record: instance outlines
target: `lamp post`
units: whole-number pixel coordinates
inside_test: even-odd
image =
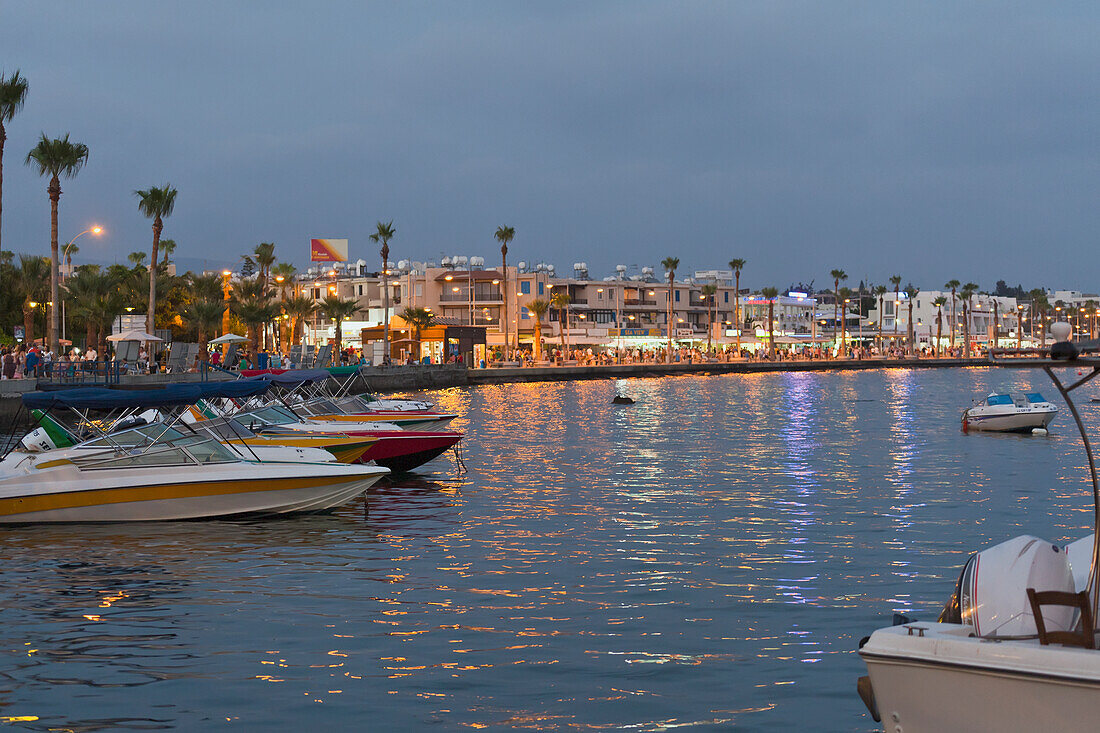
[[[99,236],[104,231],[102,227],[98,225],[94,225],[79,233],[68,242],[63,249],[61,258],[64,262],[69,256],[69,251],[73,244],[82,236],[90,233]],[[63,294],[61,300],[61,319],[62,323],[61,328],[61,338],[66,339],[66,302]],[[68,267],[62,271],[62,284],[64,284],[68,273]]]

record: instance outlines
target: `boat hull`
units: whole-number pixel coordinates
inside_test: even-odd
[[[428,433],[405,433],[383,432],[376,435],[380,439],[364,453],[361,462],[373,461],[378,465],[385,467],[396,473],[410,471],[441,455],[461,440],[463,434],[450,432]]]
[[[264,516],[325,510],[338,506],[363,493],[387,472],[383,471],[353,471],[343,464],[308,464],[313,475],[246,477],[193,481],[152,480],[150,476],[126,486],[113,486],[109,488],[60,489],[38,494],[0,497],[0,523],[161,521],[241,516]],[[343,470],[335,471],[327,470],[329,466]]]
[[[1003,414],[989,413],[972,410],[968,410],[964,415],[963,421],[964,429],[978,431],[1007,432],[1030,432],[1037,428],[1046,428],[1056,415],[1056,411],[1042,411],[1016,412]]]
[[[1000,733],[1096,729],[1100,714],[1100,659],[1097,651],[1057,646],[1041,646],[1036,642],[997,642],[967,637],[973,627],[948,624],[915,623],[878,631],[859,652],[867,665],[876,706],[885,731],[903,730],[907,733],[994,732]],[[908,627],[923,628],[925,636],[908,636]]]

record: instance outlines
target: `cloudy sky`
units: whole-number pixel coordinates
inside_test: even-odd
[[[80,258],[110,262],[147,247],[152,236],[131,191],[170,182],[180,193],[164,235],[178,241],[181,264],[220,266],[262,241],[275,241],[280,258],[306,265],[310,236],[348,237],[353,258],[378,259],[367,237],[379,219],[395,221],[394,259],[434,260],[447,253],[500,258],[492,234],[500,223],[517,229],[510,260],[550,261],[562,272],[581,259],[599,276],[617,265],[656,265],[667,255],[679,256],[682,272],[724,265],[732,256],[748,259],[744,282],[753,286],[827,279],[830,268],[879,283],[894,273],[928,290],[953,277],[991,287],[995,281],[1096,290],[1100,285],[1096,240],[1100,227],[1100,79],[1099,6],[1094,3],[684,2],[167,2],[50,3],[0,0],[0,70],[21,69],[31,84],[26,108],[8,127],[4,174],[3,249],[47,253],[49,232],[47,184],[21,163],[39,133],[71,135],[91,148],[89,166],[62,187],[61,234],[64,241],[94,221],[110,231],[101,241],[82,239]]]

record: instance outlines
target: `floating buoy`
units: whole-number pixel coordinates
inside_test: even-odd
[[[635,404],[635,400],[626,396],[620,395],[616,395],[613,399],[612,403],[622,405],[630,405]]]
[[[1033,435],[1044,436],[1048,434],[1048,431],[1044,428],[1035,428],[1031,431]]]

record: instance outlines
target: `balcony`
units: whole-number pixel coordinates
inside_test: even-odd
[[[461,289],[457,292],[450,290],[446,290],[441,293],[439,298],[440,302],[457,303],[470,303],[470,292],[465,289]],[[495,291],[475,289],[474,294],[474,303],[502,303],[503,299],[502,295],[499,291]]]
[[[657,300],[653,299],[646,299],[628,298],[623,301],[624,307],[634,307],[657,306]]]

